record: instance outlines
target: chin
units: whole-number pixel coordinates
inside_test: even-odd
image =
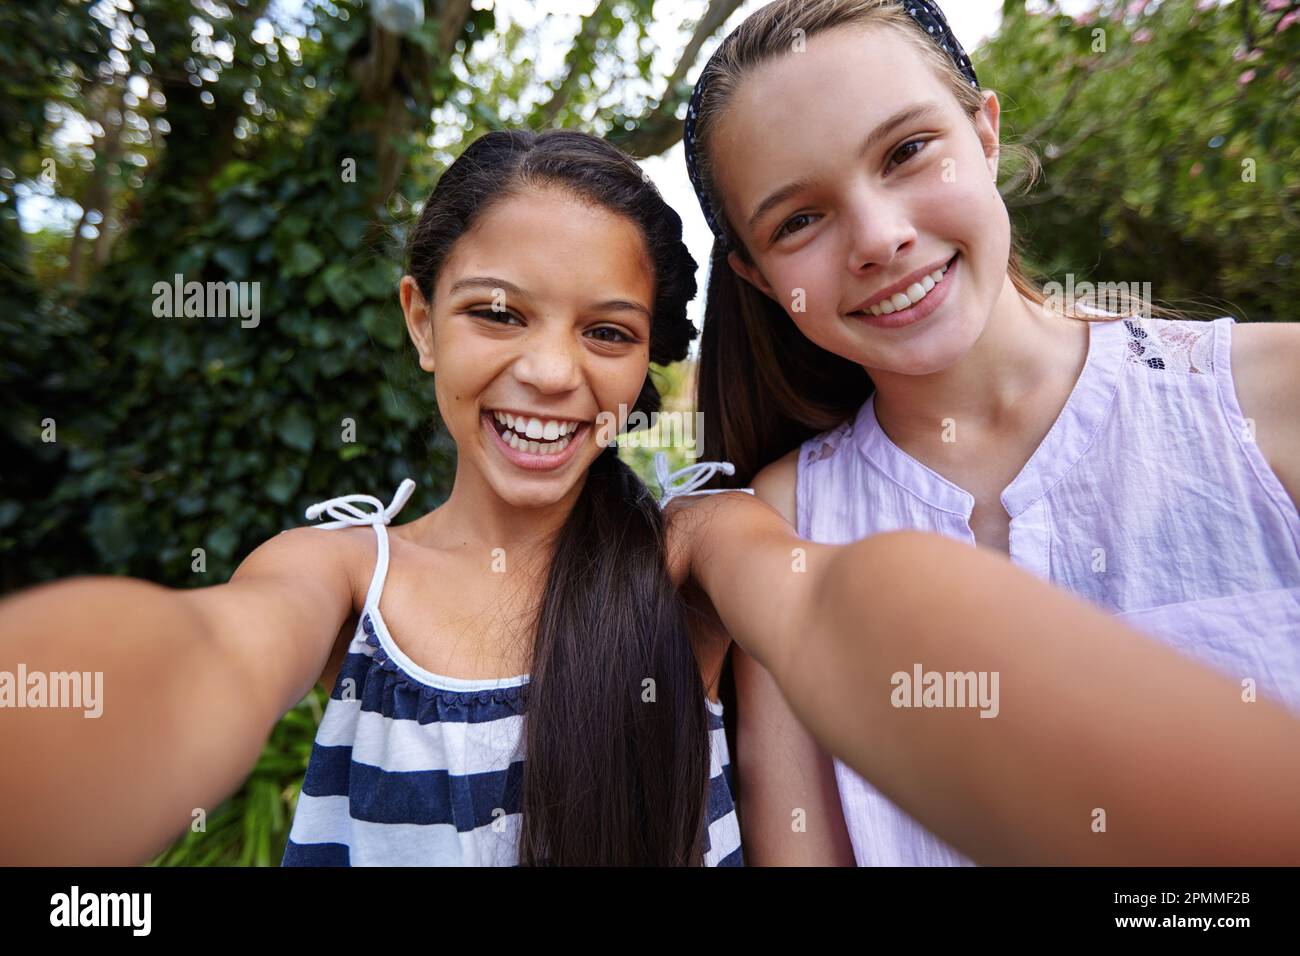
[[[947,348],[919,350],[915,351],[907,350],[895,356],[887,367],[892,371],[898,374],[921,376],[943,372],[958,362],[965,353],[965,349]]]
[[[508,506],[518,509],[532,509],[549,507],[560,501],[573,490],[573,483],[540,479],[510,481],[507,476],[494,476],[491,483],[495,492]]]
[[[508,506],[518,509],[546,508],[555,505],[573,492],[576,485],[580,485],[587,475],[590,463],[574,460],[563,474],[545,474],[507,467],[501,468],[494,462],[490,471],[486,472],[488,482],[499,498]]]
[[[957,363],[969,353],[979,339],[981,329],[967,327],[958,323],[948,323],[944,326],[936,326],[908,343],[902,343],[887,356],[888,363],[885,367],[899,374],[924,375],[939,373],[948,369]]]

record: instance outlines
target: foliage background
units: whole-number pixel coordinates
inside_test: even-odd
[[[411,513],[434,508],[447,494],[455,456],[407,345],[395,294],[405,227],[443,168],[482,131],[507,126],[574,126],[607,136],[639,158],[660,155],[678,141],[690,79],[739,10],[741,0],[699,0],[667,52],[650,42],[653,0],[593,0],[572,33],[559,75],[537,75],[538,30],[502,26],[487,0],[424,0],[424,25],[405,37],[381,28],[364,0],[30,0],[0,4],[0,461],[0,587],[6,591],[74,573],[128,574],[183,588],[223,582],[254,546],[301,520],[306,504],[355,487],[387,494],[407,475],[421,478]],[[1245,320],[1294,319],[1299,200],[1297,112],[1300,13],[1294,0],[1102,2],[1068,16],[1054,3],[1005,0],[1002,30],[972,54],[983,83],[1002,96],[1004,140],[1036,148],[1044,176],[1026,193],[1028,168],[1005,162],[1003,189],[1036,268],[1046,277],[1151,282],[1160,301],[1194,301]],[[325,696],[319,688],[282,720],[244,787],[154,862],[161,865],[277,864]],[[262,324],[245,330],[236,319],[155,319],[152,286],[177,274],[202,281],[260,281]],[[658,371],[670,407],[689,408],[690,363]],[[627,458],[649,479],[649,452],[626,449]],[[206,549],[206,572],[191,571],[193,548]],[[39,203],[69,217],[19,215]],[[342,441],[343,419],[356,421],[356,442]],[[344,161],[356,161],[355,182],[342,175]],[[58,441],[42,440],[52,418]]]

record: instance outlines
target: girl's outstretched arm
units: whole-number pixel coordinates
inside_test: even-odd
[[[351,586],[340,536],[306,528],[285,532],[253,551],[226,585],[179,591],[132,578],[82,577],[42,585],[0,601],[0,681],[8,672],[27,705],[0,708],[0,807],[0,863],[8,865],[124,865],[145,862],[190,825],[196,808],[209,813],[246,779],[276,721],[305,695],[322,671],[332,642],[351,610]],[[70,688],[69,674],[84,694],[76,707],[50,707],[55,682]],[[36,698],[16,681],[18,673],[49,686],[43,707],[29,706]]]
[[[1244,702],[1240,685],[1121,624],[1116,618],[1029,575],[993,552],[918,532],[891,532],[839,547],[801,540],[774,510],[746,494],[709,495],[669,510],[675,539],[690,550],[690,568],[735,640],[772,674],[797,715],[817,739],[928,828],[982,863],[1300,864],[1300,718],[1268,701]],[[930,674],[940,675],[939,694],[925,694]],[[959,707],[956,691],[970,687],[970,697]]]

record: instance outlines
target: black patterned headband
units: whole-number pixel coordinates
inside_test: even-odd
[[[939,6],[932,0],[902,0],[901,4],[906,13],[914,19],[951,59],[974,89],[980,89],[977,76],[969,58],[951,30]],[[697,113],[709,68],[707,63],[700,80],[694,87],[685,118],[684,146],[688,173],[704,216],[714,236],[725,244],[725,237],[704,190],[697,164],[695,126]]]

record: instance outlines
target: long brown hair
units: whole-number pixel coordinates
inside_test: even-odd
[[[874,390],[865,368],[818,346],[804,336],[782,306],[737,275],[726,260],[729,248],[751,264],[753,259],[726,216],[708,150],[713,131],[746,75],[759,65],[789,52],[794,37],[806,38],[840,26],[876,26],[897,31],[900,41],[910,43],[942,80],[972,122],[984,103],[981,91],[974,89],[945,53],[903,9],[898,0],[778,0],[756,11],[722,42],[697,81],[703,88],[695,119],[696,159],[703,188],[727,240],[713,243],[699,362],[697,404],[704,421],[703,453],[706,459],[731,461],[736,473],[719,484],[738,487],[748,485],[760,469],[806,440],[851,418]],[[1095,295],[1084,295],[1059,310],[1066,317],[1084,320],[1100,318],[1083,310],[1105,308],[1108,320],[1148,314],[1180,319],[1180,313],[1158,306],[1145,307],[1120,286],[1099,306]],[[1007,273],[1019,295],[1038,307],[1050,307],[1041,283],[1024,267],[1021,241],[1013,223]],[[1035,152],[1020,143],[1005,143],[1001,151],[1023,166],[1016,178],[1030,190],[1042,169]]]
[[[611,444],[590,465],[581,494],[555,539],[536,629],[526,701],[520,863],[562,865],[686,865],[700,862],[710,757],[704,687],[688,637],[682,601],[667,569],[664,516],[656,500]],[[457,241],[495,204],[533,188],[556,187],[629,219],[643,236],[654,274],[649,360],[664,365],[684,358],[695,330],[685,311],[696,291],[695,264],[681,240],[681,221],[629,156],[594,136],[569,130],[491,132],[474,141],[442,176],[424,208],[408,242],[408,268],[426,301],[431,302],[438,272]],[[648,374],[633,411],[658,412],[661,396]],[[643,697],[653,686],[653,703]]]

